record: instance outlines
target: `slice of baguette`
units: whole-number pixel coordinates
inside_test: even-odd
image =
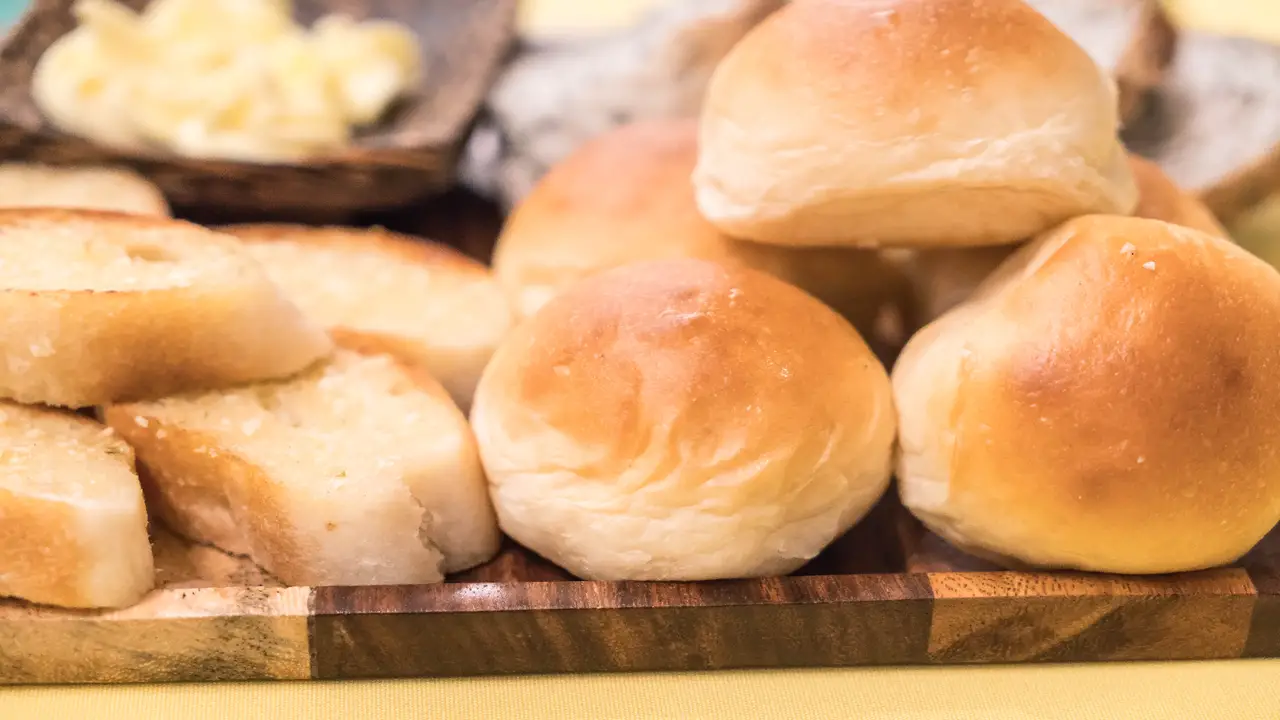
[[[120,607],[136,602],[154,585],[153,554],[147,536],[147,517],[132,450],[108,428],[85,417],[62,411],[0,401],[0,596],[14,596],[34,602],[72,607]]]
[[[155,185],[131,170],[114,167],[56,167],[38,164],[20,163],[1,163],[0,168],[0,208],[54,207],[104,210],[155,216],[168,216],[170,211],[164,196]]]
[[[28,403],[81,407],[123,400],[162,396],[191,389],[220,387],[295,374],[332,350],[331,339],[282,296],[261,268],[236,240],[192,224],[174,220],[86,210],[30,209],[0,211],[0,387],[0,396]]]
[[[464,412],[468,407],[483,367],[513,321],[506,295],[485,266],[446,246],[384,231],[334,227],[318,228],[284,225],[241,225],[222,229],[247,242],[253,255],[294,302],[338,337],[368,336],[413,363],[423,365],[441,382]]]
[[[408,584],[440,581],[444,574],[483,563],[496,553],[500,537],[471,430],[459,410],[433,377],[388,355],[363,354],[343,348],[327,364],[287,381],[104,408],[104,419],[136,448],[151,510],[177,533],[251,558],[275,576],[292,585]]]

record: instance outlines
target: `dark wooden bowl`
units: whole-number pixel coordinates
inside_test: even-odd
[[[186,158],[173,154],[125,154],[58,131],[41,115],[30,94],[31,75],[38,58],[56,39],[76,26],[70,11],[74,0],[35,0],[0,45],[0,158],[60,164],[111,163],[130,165],[158,183],[172,204],[252,211],[360,211],[401,206],[451,185],[460,148],[515,36],[516,0],[296,0],[297,19],[308,24],[327,12],[341,11],[357,18],[377,17],[400,21],[418,33],[424,48],[425,81],[407,95],[381,124],[358,135],[350,147],[336,154],[290,164],[266,164]],[[124,0],[134,8],[146,7],[147,0]]]

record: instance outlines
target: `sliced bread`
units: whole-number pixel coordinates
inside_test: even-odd
[[[289,381],[260,384],[237,389],[105,407],[103,418],[136,448],[151,510],[177,533],[251,558],[281,580],[294,585],[336,585],[440,582],[444,574],[482,563],[496,553],[500,538],[473,436],[461,412],[430,375],[386,354],[364,354],[343,348],[329,362]]]
[[[38,603],[75,607],[118,607],[134,603],[152,588],[154,577],[152,552],[147,533],[147,517],[132,450],[108,428],[87,418],[64,411],[0,402],[0,596],[14,596]]]
[[[512,323],[512,314],[504,292],[485,266],[446,246],[384,231],[334,227],[318,228],[284,225],[241,225],[222,229],[247,242],[253,255],[298,306],[338,337],[369,336],[412,363],[424,365],[441,383],[465,412],[484,366]]]
[[[169,208],[163,194],[155,185],[131,170],[114,167],[61,167],[24,163],[1,163],[0,168],[0,208],[52,207],[106,210],[153,216],[169,216]]]
[[[303,369],[332,350],[331,338],[285,298],[238,241],[195,225],[174,220],[86,210],[30,209],[0,211],[0,335],[0,396],[28,403],[81,407],[282,377]]]

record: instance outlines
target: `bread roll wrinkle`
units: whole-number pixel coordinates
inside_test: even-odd
[[[770,243],[813,245],[978,245],[1016,242],[1076,215],[1092,212],[1129,213],[1136,202],[1136,190],[1118,137],[1115,84],[1078,45],[1021,0],[795,0],[757,26],[718,66],[703,107],[699,162],[694,176],[698,204],[707,218],[728,234]]]
[[[1280,521],[1280,343],[1280,274],[1227,240],[1153,220],[1095,216],[1076,219],[1017,252],[973,296],[912,339],[894,371],[895,398],[900,411],[899,484],[905,504],[931,527],[960,546],[1034,565],[1112,572],[1153,573],[1200,569],[1234,561]]]

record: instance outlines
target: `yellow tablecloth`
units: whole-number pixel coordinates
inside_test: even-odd
[[[1280,660],[1180,663],[815,670],[354,682],[34,688],[0,689],[0,720],[146,720],[153,717],[186,720],[232,720],[236,718],[395,718],[542,720],[769,718],[891,720],[1269,720],[1280,719]],[[560,34],[628,23],[655,0],[524,0],[521,23],[538,34]],[[1166,0],[1180,21],[1218,32],[1259,35],[1280,41],[1280,0]]]
[[[910,668],[538,677],[485,679],[165,686],[7,690],[0,697],[0,717],[9,719],[75,720],[230,720],[234,718],[289,718],[361,720],[384,717],[442,720],[611,720],[616,719],[673,720],[782,718],[803,720],[1272,720],[1280,717],[1280,660],[1193,663],[949,668]]]

